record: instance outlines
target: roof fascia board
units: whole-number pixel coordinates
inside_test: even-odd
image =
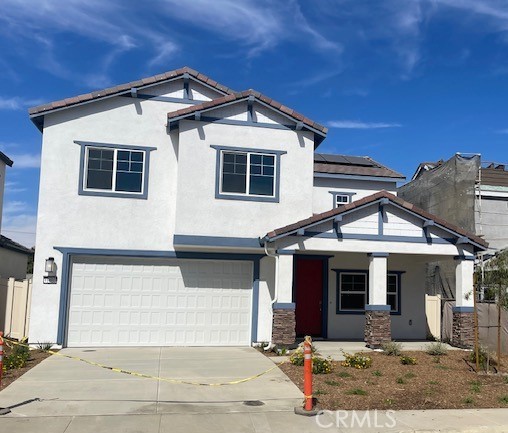
[[[323,178],[345,179],[352,180],[368,180],[382,182],[401,182],[405,180],[405,178],[394,178],[390,177],[380,176],[379,177],[370,175],[366,176],[358,175],[338,174],[330,173],[314,172],[314,177]]]
[[[131,88],[124,91],[91,99],[68,106],[60,107],[42,112],[37,113],[28,115],[31,119],[37,118],[48,114],[75,107],[82,106],[82,105],[119,96],[127,96],[131,97]],[[165,80],[140,86],[136,86],[137,92],[154,87],[159,85],[164,84],[182,79],[184,79],[184,75],[180,75],[178,76],[172,77]],[[189,74],[189,79],[194,81],[200,84],[225,96],[229,94],[223,91],[216,88],[207,84],[193,76]],[[200,101],[199,103],[208,102],[206,101]],[[181,98],[183,102],[186,99]]]

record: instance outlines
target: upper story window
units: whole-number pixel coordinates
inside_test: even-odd
[[[352,197],[357,193],[351,192],[350,192],[328,191],[332,194],[333,198],[333,207],[335,208],[345,204],[352,202]]]
[[[266,201],[278,202],[279,198],[280,176],[280,156],[287,152],[279,151],[271,151],[213,146],[217,151],[216,197],[217,198],[239,200]]]
[[[143,193],[144,152],[140,151],[136,151],[87,147],[86,170],[86,190],[101,190],[121,192]]]
[[[82,146],[79,195],[97,195],[136,198],[147,198],[149,155],[154,148],[146,148],[98,143],[76,142]]]
[[[222,151],[222,172],[221,193],[231,193],[251,195],[257,195],[273,197],[275,189],[275,156],[273,155],[248,152],[247,153],[239,152]]]

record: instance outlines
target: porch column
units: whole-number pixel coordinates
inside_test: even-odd
[[[387,263],[388,253],[369,253],[369,274],[368,303],[365,307],[365,313],[366,317],[365,326],[365,341],[370,348],[380,348],[383,343],[391,340],[391,326],[390,307],[387,303]]]
[[[272,343],[279,345],[290,345],[294,344],[296,339],[295,328],[296,323],[295,318],[295,304],[293,301],[293,254],[280,254],[277,259],[276,266],[276,284],[277,298],[273,306],[272,339]]]
[[[471,348],[474,344],[474,318],[473,314],[474,308],[473,292],[474,256],[456,256],[455,285],[455,297],[456,301],[453,310],[452,341],[452,345],[465,348]]]

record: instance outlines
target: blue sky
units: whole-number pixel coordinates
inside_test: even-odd
[[[236,90],[253,88],[330,127],[329,136],[320,147],[320,151],[370,156],[410,177],[420,161],[450,158],[456,152],[481,153],[484,161],[508,162],[508,0],[289,0],[285,1],[197,0],[147,0],[143,2],[128,0],[0,0],[0,148],[16,162],[8,171],[1,233],[29,246],[34,245],[41,135],[30,122],[26,110],[30,106],[102,88],[187,65]]]

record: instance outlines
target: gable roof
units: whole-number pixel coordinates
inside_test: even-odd
[[[444,228],[454,233],[458,236],[467,238],[469,242],[482,249],[487,249],[488,243],[483,239],[434,215],[429,213],[398,197],[383,190],[381,191],[353,202],[313,216],[290,225],[276,229],[266,234],[264,240],[270,242],[282,237],[288,236],[295,233],[300,229],[330,220],[341,214],[370,205],[383,199],[387,199],[393,203],[420,217],[425,220],[432,220],[439,227]]]
[[[329,129],[315,122],[301,114],[264,95],[259,92],[252,89],[245,90],[245,91],[232,93],[194,106],[184,108],[168,113],[167,117],[170,122],[192,117],[195,113],[211,110],[219,107],[236,103],[254,98],[263,105],[273,109],[291,119],[298,124],[300,123],[319,135],[324,139]]]
[[[6,155],[2,152],[0,150],[0,161],[3,161],[7,166],[12,167],[13,163],[13,161]]]
[[[24,254],[29,255],[33,255],[34,251],[2,235],[0,235],[0,248],[3,248],[14,251]]]
[[[186,66],[185,67],[148,77],[115,86],[100,90],[95,91],[33,107],[28,110],[29,114],[32,119],[39,117],[56,109],[66,108],[80,104],[112,96],[117,96],[122,94],[129,93],[132,88],[141,88],[174,80],[183,77],[187,74],[187,76],[212,88],[223,94],[230,94],[234,91],[201,73]]]
[[[318,173],[339,174],[378,177],[386,177],[403,180],[405,176],[375,161],[371,158],[367,156],[353,156],[338,154],[326,154],[314,153],[314,172]]]

